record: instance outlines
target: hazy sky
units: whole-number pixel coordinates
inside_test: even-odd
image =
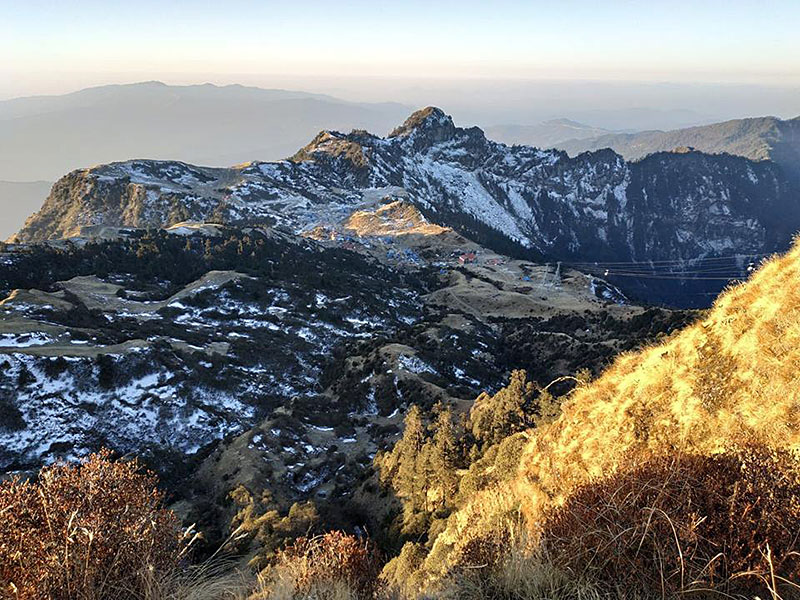
[[[0,0],[0,97],[63,92],[104,83],[154,79],[170,82],[267,83],[268,76],[301,78],[308,76],[372,76],[410,78],[541,78],[685,82],[735,82],[789,85],[800,84],[800,0],[673,0],[669,1],[585,0],[534,1],[408,0],[385,2],[377,0],[188,1],[142,0]]]

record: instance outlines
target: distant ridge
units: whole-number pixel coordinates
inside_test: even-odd
[[[589,139],[574,139],[557,143],[555,147],[565,150],[571,155],[604,148],[611,148],[628,160],[637,160],[655,152],[672,150],[679,147],[690,147],[703,152],[714,154],[726,153],[741,156],[755,161],[772,160],[793,174],[800,176],[800,117],[788,120],[769,116],[734,120],[708,125],[668,131],[647,131],[636,133],[609,133]]]
[[[411,111],[409,107],[391,103],[355,103],[320,94],[278,89],[265,89],[240,85],[217,86],[212,84],[177,86],[152,81],[139,83],[94,87],[59,96],[38,96],[0,101],[0,180],[53,180],[76,168],[145,156],[152,158],[184,161],[221,167],[253,160],[274,160],[287,157],[320,130],[363,128],[384,133]]]
[[[543,148],[555,147],[560,143],[567,141],[596,138],[611,133],[609,130],[590,126],[570,119],[559,118],[545,121],[536,125],[494,125],[486,128],[486,133],[489,138],[508,144],[527,145]]]
[[[471,240],[503,254],[540,260],[571,261],[624,287],[626,292],[649,301],[701,305],[733,279],[744,276],[748,261],[742,257],[785,250],[800,226],[800,204],[795,185],[775,163],[727,155],[712,155],[694,151],[657,153],[637,162],[628,162],[610,149],[588,152],[571,159],[565,152],[520,145],[510,146],[489,140],[479,127],[460,128],[441,108],[427,107],[412,114],[386,138],[359,129],[348,133],[322,131],[285,162],[253,162],[230,168],[197,167],[180,161],[133,160],[77,170],[59,179],[40,211],[31,217],[12,240],[24,243],[79,236],[100,227],[162,228],[186,221],[224,223],[233,226],[279,225],[296,233],[335,224],[373,198],[408,199],[431,223],[451,228]],[[726,270],[707,272],[702,262],[711,257],[724,258]],[[654,272],[648,261],[671,265],[669,272]]]

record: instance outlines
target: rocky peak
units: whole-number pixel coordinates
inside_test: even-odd
[[[366,185],[369,178],[370,164],[363,147],[359,140],[363,141],[365,133],[357,132],[347,135],[338,132],[322,131],[306,146],[293,155],[289,160],[296,163],[311,162],[327,166],[344,175],[352,178],[353,182],[362,185]]]
[[[448,141],[454,136],[457,130],[451,117],[442,110],[436,107],[429,106],[413,113],[405,122],[390,133],[389,138],[407,137],[418,139],[423,139],[430,144]]]

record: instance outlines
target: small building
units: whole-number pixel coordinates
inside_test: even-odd
[[[468,264],[475,263],[477,259],[476,253],[472,252],[461,254],[458,258],[459,264]]]

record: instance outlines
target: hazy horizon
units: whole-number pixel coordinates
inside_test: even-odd
[[[106,81],[79,88],[66,88],[57,92],[6,97],[0,96],[0,102],[40,96],[58,96],[72,94],[87,89],[118,85],[125,86],[155,82],[171,86],[198,86],[210,84],[220,87],[238,85],[263,89],[327,95],[338,100],[356,103],[393,103],[405,105],[411,110],[430,105],[439,106],[452,115],[460,125],[488,127],[507,124],[534,125],[550,119],[567,118],[592,126],[616,130],[673,129],[739,118],[773,116],[785,119],[800,116],[800,86],[741,84],[685,84],[669,82],[644,82],[581,80],[467,79],[345,78],[259,77],[236,79],[229,76],[212,80],[151,79]],[[716,106],[708,107],[708,96],[718,97]]]

